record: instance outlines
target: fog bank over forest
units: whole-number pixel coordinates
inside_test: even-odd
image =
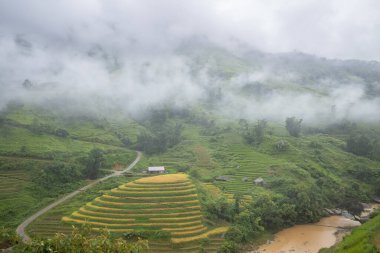
[[[379,35],[374,31],[373,24],[379,24],[380,15],[376,15],[375,0],[359,6],[369,15],[356,15],[355,26],[347,20],[360,1],[333,1],[308,1],[307,5],[300,1],[292,8],[270,1],[266,5],[257,1],[245,2],[193,1],[189,3],[166,1],[149,2],[145,1],[84,1],[78,4],[74,1],[47,3],[35,0],[0,3],[0,108],[4,108],[10,101],[21,100],[51,107],[55,106],[69,112],[107,113],[116,109],[132,115],[139,115],[147,108],[171,105],[181,108],[201,105],[230,117],[241,118],[282,120],[289,116],[299,117],[311,123],[315,122],[347,119],[352,120],[380,121],[380,63],[371,60],[378,60],[376,39]],[[309,24],[309,30],[296,22],[293,17],[305,20],[304,25]],[[354,35],[362,36],[362,31],[368,31],[368,35],[358,42]],[[336,24],[326,32],[321,25]],[[349,32],[352,36],[350,41],[345,41]],[[315,15],[304,16],[312,10]],[[294,39],[294,33],[298,33],[298,40]],[[252,16],[243,9],[250,9]],[[325,18],[319,21],[317,14]],[[257,14],[256,21],[251,17]]]

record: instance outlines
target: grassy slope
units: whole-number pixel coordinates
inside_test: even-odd
[[[42,110],[29,108],[25,107],[8,110],[4,117],[10,122],[0,126],[0,194],[1,198],[0,209],[0,225],[15,227],[26,217],[60,195],[71,191],[86,183],[83,179],[52,190],[45,191],[38,186],[34,179],[41,169],[57,161],[79,165],[82,169],[84,166],[82,161],[86,159],[91,149],[96,148],[102,149],[105,153],[104,169],[111,169],[115,164],[126,165],[135,158],[135,153],[122,147],[120,142],[110,129],[101,128],[89,120],[85,121],[63,122],[53,114]],[[37,134],[30,131],[27,127],[36,120],[45,124],[66,129],[70,135],[68,139],[45,133]],[[90,139],[95,136],[100,142]]]
[[[380,215],[377,215],[376,217],[370,220],[361,226],[354,229],[350,235],[344,237],[343,241],[337,245],[329,249],[324,249],[320,251],[323,253],[358,253],[356,252],[365,253],[372,253],[380,251],[380,240],[379,242],[380,234]]]
[[[201,175],[201,180],[212,181],[215,176],[226,175],[234,180],[226,182],[213,182],[226,191],[233,193],[237,192],[246,193],[254,191],[260,191],[259,187],[255,187],[252,182],[256,177],[262,177],[269,182],[277,176],[306,182],[315,181],[316,175],[330,178],[338,187],[347,185],[346,179],[354,180],[347,173],[347,168],[356,164],[378,170],[379,162],[372,161],[366,158],[356,156],[344,151],[344,142],[335,136],[319,135],[302,136],[298,138],[275,135],[267,135],[264,143],[257,147],[248,146],[235,129],[226,130],[216,135],[206,135],[201,127],[187,124],[184,133],[185,141],[163,154],[149,157],[149,164],[161,164],[166,166],[172,171],[181,168],[181,164],[189,164],[192,169],[198,169]],[[285,152],[277,152],[274,147],[278,140],[285,140],[289,146]],[[361,186],[368,190],[368,186],[360,182]],[[244,177],[248,178],[248,182],[241,182]],[[317,147],[313,146],[313,142],[317,144]]]

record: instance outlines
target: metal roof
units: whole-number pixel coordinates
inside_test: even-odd
[[[165,171],[165,168],[162,166],[158,166],[154,167],[148,167],[148,171]]]

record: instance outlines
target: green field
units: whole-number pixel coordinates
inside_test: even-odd
[[[377,216],[365,223],[361,226],[357,228],[353,229],[350,235],[345,236],[342,242],[335,246],[329,249],[324,249],[320,252],[325,253],[352,253],[363,252],[361,253],[380,252],[380,215],[378,214]]]
[[[117,137],[110,131],[98,128],[91,121],[79,122],[75,128],[77,132],[64,138],[50,133],[32,131],[31,126],[35,120],[57,127],[65,127],[59,124],[60,120],[50,113],[39,110],[21,107],[7,111],[3,116],[6,120],[0,126],[0,194],[1,198],[0,209],[0,225],[15,227],[30,214],[45,206],[57,197],[78,188],[88,182],[83,177],[62,185],[46,189],[39,184],[38,178],[42,170],[57,162],[78,166],[80,170],[85,168],[85,162],[91,150],[95,148],[103,150],[105,159],[102,167],[103,173],[109,173],[115,166],[124,167],[134,160],[135,152],[123,147]],[[99,140],[91,137],[103,136]]]

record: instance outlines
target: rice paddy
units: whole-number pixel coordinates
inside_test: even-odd
[[[21,191],[24,186],[25,188],[25,182],[29,182],[29,176],[23,171],[1,171],[0,174],[0,198],[3,200],[15,197],[15,193],[16,194]]]
[[[271,169],[275,166],[282,166],[289,163],[281,159],[277,159],[266,154],[258,152],[247,145],[242,143],[231,143],[227,146],[221,147],[219,152],[222,152],[224,156],[229,158],[236,165],[230,173],[226,174],[230,180],[226,181],[221,181],[215,182],[217,186],[229,193],[233,193],[250,194],[255,186],[253,182],[256,178],[261,177],[265,179],[271,175]]]
[[[186,246],[190,246],[190,252],[199,250],[194,246],[201,239],[218,236],[226,232],[228,227],[222,227],[210,228],[204,225],[203,217],[195,186],[189,179],[187,175],[179,173],[177,174],[171,174],[147,177],[123,184],[107,192],[101,196],[88,203],[69,215],[62,218],[63,223],[77,225],[84,224],[88,224],[95,230],[106,228],[112,232],[117,233],[131,232],[135,230],[166,231],[170,234],[170,246],[167,250],[174,245]],[[154,245],[151,252],[156,252]]]
[[[31,205],[36,202],[34,197],[28,190],[34,185],[31,181],[31,174],[24,170],[19,169],[15,170],[0,170],[0,197],[1,201],[0,208],[0,226],[15,226],[18,220],[21,220],[27,213]]]

